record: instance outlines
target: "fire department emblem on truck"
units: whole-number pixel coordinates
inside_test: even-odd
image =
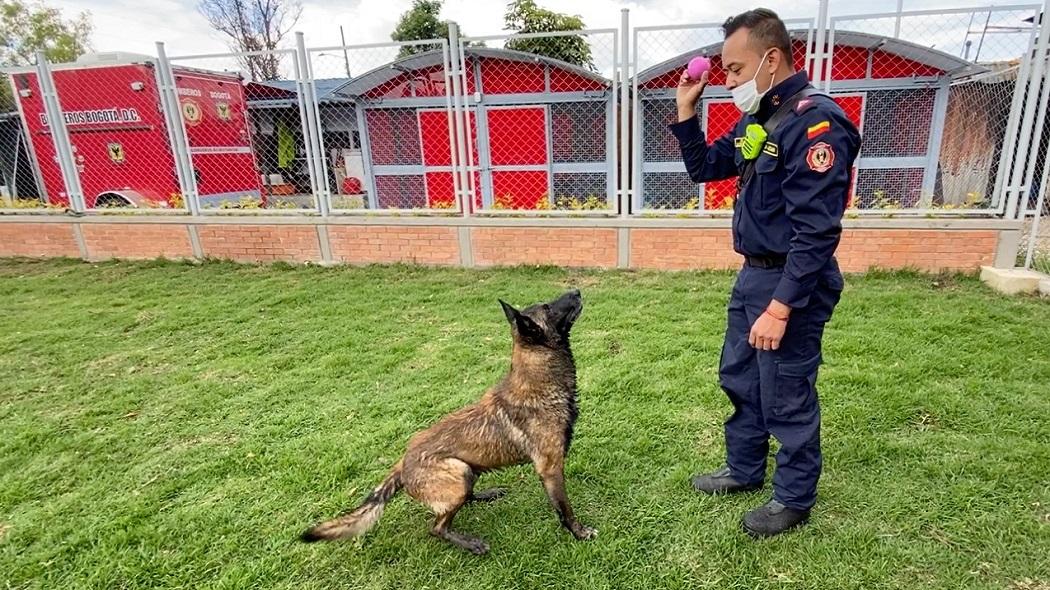
[[[202,112],[200,107],[194,100],[184,100],[182,103],[182,114],[187,125],[195,125],[199,123],[202,116]]]
[[[118,164],[125,162],[125,156],[122,144],[118,143],[109,143],[107,151],[111,161]]]
[[[221,103],[216,103],[216,108],[219,119],[225,121],[230,121],[231,117],[229,104],[220,102]]]

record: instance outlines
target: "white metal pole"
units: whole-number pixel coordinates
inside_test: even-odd
[[[1040,185],[1033,222],[1031,227],[1025,261],[1024,268],[1029,269],[1033,266],[1035,246],[1039,238],[1040,222],[1045,204],[1045,199],[1048,188],[1048,177],[1050,177],[1050,152],[1044,156],[1044,163]]]
[[[620,96],[619,105],[620,111],[619,140],[620,154],[619,161],[620,181],[619,204],[621,217],[630,217],[630,160],[631,156],[629,143],[630,134],[629,130],[630,112],[628,105],[630,99],[629,86],[631,82],[630,66],[629,61],[630,54],[629,39],[629,9],[624,8],[621,12],[620,61]]]
[[[158,60],[156,76],[158,81],[161,104],[164,114],[181,193],[188,212],[192,215],[199,215],[199,196],[186,136],[173,75],[163,42],[156,42]]]
[[[319,182],[323,172],[318,170],[314,154],[313,126],[311,122],[312,111],[308,105],[312,102],[305,80],[307,76],[309,55],[305,47],[305,40],[302,33],[297,32],[296,37],[295,72],[296,76],[297,100],[305,147],[307,151],[306,163],[312,191],[316,201],[316,208],[320,214],[322,208],[321,202],[325,200],[323,187]]]
[[[897,9],[896,14],[894,34],[894,38],[899,39],[900,35],[901,22],[903,9],[903,0],[897,0]]]
[[[823,70],[825,51],[825,44],[827,39],[828,19],[828,0],[820,0],[819,4],[817,25],[815,58],[813,64],[813,82],[820,82],[823,78]]]
[[[1028,168],[1027,159],[1035,155],[1031,144],[1033,127],[1041,95],[1039,91],[1044,81],[1044,72],[1047,59],[1047,51],[1050,46],[1050,27],[1043,23],[1039,26],[1039,33],[1034,56],[1030,55],[1025,58],[1035,60],[1031,71],[1030,86],[1021,125],[1019,148],[1015,153],[1025,158],[1016,164],[1011,179],[1010,199],[1007,205],[1006,218],[1024,217],[1026,207],[1018,207],[1024,192],[1023,179]],[[1050,9],[1050,0],[1046,0],[1047,9],[1043,14],[1047,14]],[[1040,137],[1035,139],[1035,146],[1038,147]]]
[[[318,111],[318,105],[311,64],[306,50],[304,34],[300,32],[295,32],[297,48],[300,55],[300,72],[302,79],[302,87],[305,92],[304,103],[308,135],[306,143],[308,154],[308,160],[313,160],[313,168],[310,175],[316,175],[316,190],[318,210],[322,216],[328,216],[330,212],[330,189],[327,176],[327,163],[323,154],[323,143],[320,133],[321,123]]]
[[[294,68],[296,87],[296,101],[299,113],[300,128],[307,151],[306,163],[310,180],[311,192],[318,203],[315,208],[320,211],[319,201],[323,198],[322,191],[317,182],[319,176],[315,168],[315,160],[311,157],[312,133],[309,123],[309,117],[306,105],[307,101],[307,94],[304,83],[305,62],[310,57],[297,49],[295,53]]]
[[[1023,218],[1026,213],[1030,189],[1034,180],[1037,166],[1037,155],[1042,144],[1041,140],[1046,122],[1048,110],[1048,100],[1050,100],[1050,82],[1047,78],[1049,72],[1044,71],[1039,80],[1043,83],[1035,119],[1035,127],[1032,137],[1031,149],[1028,150],[1029,157],[1027,161],[1027,167],[1023,183],[1019,189],[1021,193],[1019,201],[1019,216]],[[1046,50],[1050,49],[1050,45],[1046,45],[1040,59],[1045,64],[1047,60]],[[1038,86],[1033,84],[1033,93]]]
[[[460,73],[460,82],[462,90],[462,103],[464,122],[463,146],[466,152],[466,156],[464,173],[467,177],[464,187],[465,194],[470,195],[472,208],[474,196],[479,194],[474,171],[477,164],[480,170],[480,162],[475,162],[475,151],[479,148],[474,139],[477,133],[475,129],[480,123],[477,119],[477,111],[473,124],[470,115],[470,104],[468,75],[467,60],[465,49],[466,44],[462,39],[457,37],[459,53],[462,67]],[[480,91],[481,86],[480,77],[477,77],[477,87]],[[474,69],[473,63],[470,70]]]
[[[1034,25],[1030,34],[1015,82],[1011,104],[1006,126],[1003,137],[1003,150],[996,170],[996,181],[993,193],[993,201],[999,214],[1007,212],[1009,199],[1011,198],[1011,188],[1009,181],[1014,165],[1014,155],[1018,146],[1017,142],[1018,138],[1017,132],[1024,109],[1024,100],[1032,65],[1030,57],[1034,53],[1038,27]],[[1039,18],[1037,13],[1034,18]]]
[[[640,68],[638,61],[639,49],[639,31],[636,27],[633,33],[632,38],[633,57],[630,61],[630,68],[635,74],[631,79],[631,87],[634,95],[630,98],[633,117],[631,127],[630,142],[632,147],[633,161],[631,167],[631,210],[636,214],[642,214],[644,207],[644,195],[645,189],[642,171],[643,150],[642,143],[642,122],[644,118],[638,84],[638,75]]]
[[[86,204],[81,186],[70,139],[47,58],[43,51],[37,51],[36,56],[36,65],[38,80],[44,100],[45,113],[48,121],[60,168],[69,200],[71,209],[76,212],[81,213],[86,210]]]
[[[451,40],[446,38],[443,50],[443,60],[445,87],[445,94],[446,116],[448,124],[448,133],[450,153],[450,161],[452,169],[453,191],[453,202],[455,207],[462,207],[461,197],[463,193],[459,171],[458,146],[456,131],[456,124],[457,114],[453,107],[452,99],[453,95],[453,81],[455,68],[452,63]]]
[[[460,76],[465,68],[465,61],[461,53],[458,26],[455,22],[449,22],[449,39],[451,56],[453,88],[452,99],[455,116],[456,148],[458,155],[459,168],[456,172],[460,175],[460,200],[461,212],[464,217],[469,217],[471,213],[473,195],[468,195],[466,187],[470,186],[468,177],[471,173],[464,164],[467,160],[466,156],[465,117],[469,116],[466,111],[465,104],[465,87]]]
[[[351,73],[348,55],[348,52],[346,44],[344,30],[342,25],[340,25],[340,34],[343,54],[344,56],[345,72],[348,79],[351,78]]]

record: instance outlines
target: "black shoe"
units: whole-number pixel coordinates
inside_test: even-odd
[[[761,488],[763,484],[742,484],[732,478],[728,466],[722,469],[713,473],[703,474],[699,474],[693,477],[692,482],[692,486],[696,491],[713,495],[746,492],[757,490]]]
[[[764,505],[746,513],[742,520],[743,529],[753,537],[768,537],[776,535],[804,524],[809,520],[810,510],[803,511],[787,507],[774,499]]]

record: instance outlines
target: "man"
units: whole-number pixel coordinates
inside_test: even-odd
[[[819,436],[820,414],[815,386],[824,328],[840,298],[844,281],[833,256],[840,239],[842,218],[850,190],[851,172],[861,142],[856,128],[832,99],[813,90],[804,72],[794,73],[791,41],[784,24],[774,12],[759,8],[726,20],[721,58],[733,100],[744,115],[732,132],[708,145],[697,119],[696,104],[707,83],[707,72],[697,82],[684,73],[677,89],[678,123],[671,125],[692,180],[699,183],[739,176],[732,226],[734,249],[745,257],[728,305],[728,322],[720,365],[720,383],[736,410],[725,423],[727,458],[724,469],[695,476],[691,483],[697,491],[712,495],[759,490],[764,483],[770,434],[779,440],[771,501],[743,515],[742,527],[753,536],[772,536],[808,522],[822,465]]]

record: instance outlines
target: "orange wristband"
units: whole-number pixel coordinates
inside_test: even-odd
[[[767,309],[762,313],[766,314],[775,319],[782,322],[787,322],[789,318],[785,317],[779,317],[771,312]]]

